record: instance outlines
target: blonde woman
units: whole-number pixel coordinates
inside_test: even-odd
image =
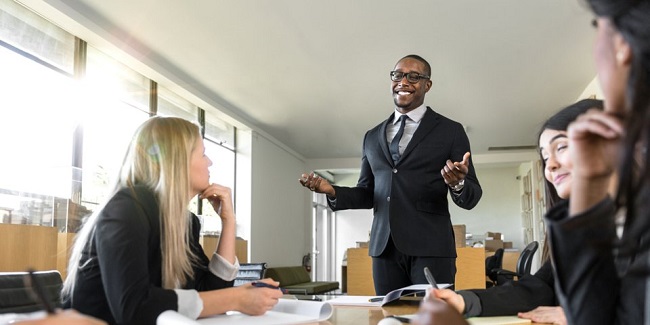
[[[253,315],[263,314],[274,306],[282,294],[279,290],[255,287],[249,284],[238,287],[231,287],[239,267],[235,252],[235,216],[230,188],[210,183],[208,167],[213,163],[204,153],[204,146],[198,126],[183,119],[170,117],[152,117],[138,128],[127,151],[114,192],[105,204],[86,221],[75,242],[63,291],[64,304],[81,312],[104,320],[111,324],[155,324],[158,315],[167,310],[174,310],[193,319],[234,310]],[[208,201],[219,214],[222,222],[222,230],[218,248],[210,259],[206,257],[199,243],[200,224],[198,218],[187,210],[190,200],[196,195]],[[279,285],[271,280],[263,280],[270,284]]]

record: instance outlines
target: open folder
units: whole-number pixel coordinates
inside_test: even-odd
[[[384,296],[341,296],[327,301],[333,305],[360,306],[382,306],[399,299],[403,296],[426,292],[426,290],[430,289],[432,285],[426,284],[416,284],[397,289],[390,292]],[[438,288],[442,289],[450,287],[452,284],[438,284]]]
[[[166,311],[159,316],[157,320],[157,325],[202,325],[235,324],[262,324],[266,325],[285,324],[299,324],[325,321],[331,317],[333,310],[332,306],[328,303],[324,302],[284,299],[280,299],[274,308],[263,315],[257,316],[252,316],[236,312],[230,312],[223,314],[197,320],[193,320],[182,315],[174,311]]]

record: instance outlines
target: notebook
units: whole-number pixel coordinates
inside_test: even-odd
[[[432,287],[428,284],[416,284],[397,289],[390,292],[385,296],[342,296],[326,301],[333,305],[357,306],[378,307],[383,306],[393,301],[399,300],[402,296],[414,294],[423,293]],[[438,284],[439,289],[449,288],[451,284]]]

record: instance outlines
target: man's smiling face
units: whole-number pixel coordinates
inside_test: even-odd
[[[431,80],[427,79],[421,79],[417,82],[411,84],[405,77],[398,81],[392,81],[391,87],[395,105],[401,113],[406,113],[422,105],[423,104],[425,95],[431,87]],[[426,71],[425,64],[413,58],[406,58],[399,61],[393,70],[406,73],[414,72],[423,75],[429,75],[429,71]]]

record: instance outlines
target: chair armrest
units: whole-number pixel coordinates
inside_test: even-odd
[[[522,276],[518,273],[511,271],[503,269],[494,269],[491,271],[495,273],[498,275],[514,277],[519,277]]]

